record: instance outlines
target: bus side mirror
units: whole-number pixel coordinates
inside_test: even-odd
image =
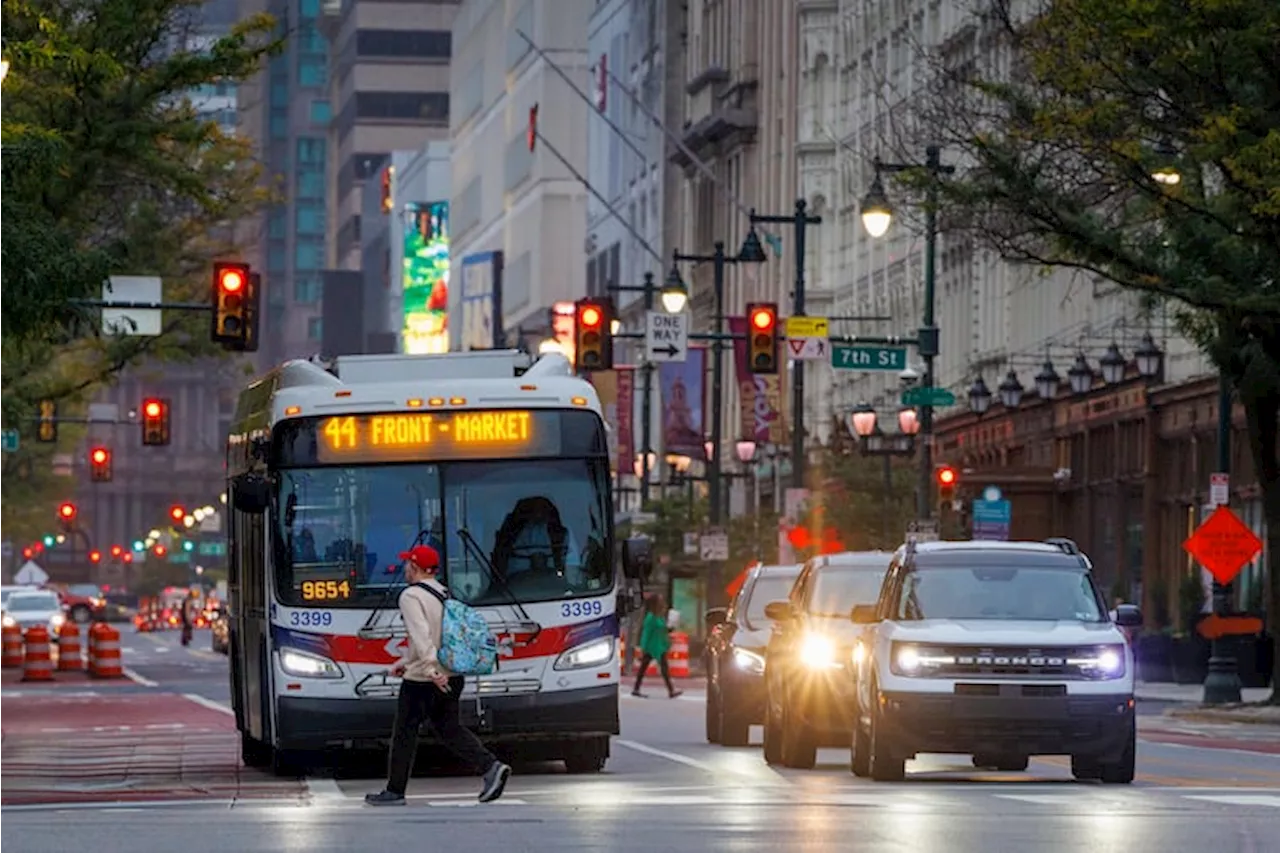
[[[246,473],[237,476],[232,480],[231,497],[233,506],[236,510],[249,514],[262,514],[270,504],[270,483],[267,478],[259,474]]]
[[[629,580],[645,581],[652,569],[652,540],[646,537],[630,537],[623,542],[622,557],[624,576]]]

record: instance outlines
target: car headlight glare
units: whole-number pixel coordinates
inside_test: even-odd
[[[850,659],[851,663],[855,667],[860,665],[866,657],[866,648],[863,643],[859,642],[852,647]]]
[[[765,667],[765,658],[759,653],[743,648],[734,648],[733,653],[734,664],[739,669],[749,674],[760,675],[764,673]]]
[[[18,625],[18,621],[11,616],[7,614],[3,616],[2,623],[3,627],[14,627]]]
[[[803,638],[800,650],[800,660],[807,666],[813,668],[825,668],[842,666],[837,657],[836,645],[832,639],[822,634],[810,633]]]
[[[956,663],[954,656],[933,651],[925,647],[895,644],[891,656],[891,670],[894,674],[902,676],[914,676],[928,673],[940,667],[952,665]]]
[[[307,678],[335,679],[343,677],[342,671],[334,661],[322,656],[294,649],[285,649],[280,652],[280,664],[284,672],[292,676]]]
[[[553,666],[554,670],[571,670],[601,666],[614,658],[614,643],[613,638],[607,637],[594,640],[567,651],[558,657]]]
[[[1077,667],[1085,676],[1104,679],[1120,678],[1126,673],[1124,646],[1103,646],[1076,657],[1067,659],[1067,665]]]
[[[60,628],[65,623],[66,619],[64,615],[59,613],[52,616],[50,620],[51,625],[55,628]]]

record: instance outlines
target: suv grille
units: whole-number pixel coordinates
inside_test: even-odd
[[[1082,649],[1072,647],[1064,648],[950,646],[932,649],[929,653],[954,658],[955,663],[938,666],[933,673],[939,676],[989,676],[1043,678],[1066,678],[1083,679],[1088,677],[1079,665],[1070,662],[1096,654],[1094,648]]]

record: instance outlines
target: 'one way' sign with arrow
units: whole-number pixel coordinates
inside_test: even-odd
[[[645,354],[648,361],[654,363],[687,361],[688,347],[689,313],[671,314],[657,310],[646,312]]]

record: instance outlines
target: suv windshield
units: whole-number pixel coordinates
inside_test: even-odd
[[[888,567],[886,558],[886,566],[881,569],[825,567],[816,573],[806,610],[811,615],[848,620],[854,606],[875,603],[878,598],[885,574]]]
[[[746,604],[745,620],[748,625],[754,626],[764,624],[767,620],[765,616],[765,609],[769,603],[786,600],[795,581],[795,574],[787,575],[771,575],[758,578],[751,590],[749,599]]]
[[[11,595],[6,602],[6,609],[12,612],[31,612],[55,610],[61,609],[58,599],[54,594],[23,593]]]
[[[387,588],[405,583],[399,554],[419,537],[442,555],[446,580],[455,597],[474,604],[542,601],[601,594],[613,584],[607,548],[607,473],[603,460],[550,459],[286,469],[280,472],[276,519],[275,553],[277,592],[284,604],[323,606],[375,606],[386,603]],[[458,529],[465,528],[478,546],[480,554],[463,542]],[[501,577],[490,578],[489,562]]]
[[[1056,568],[1015,567],[951,568],[918,567],[904,577],[902,589],[895,606],[895,618],[899,620],[947,619],[1105,622],[1107,618],[1091,576],[1086,571]]]

